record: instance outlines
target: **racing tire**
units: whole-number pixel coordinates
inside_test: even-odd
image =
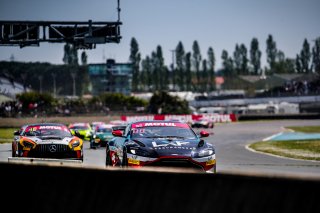
[[[14,148],[14,144],[12,142],[12,157],[16,157],[16,149]]]
[[[126,150],[124,148],[123,152],[122,167],[124,168],[128,167],[128,163],[127,154]]]
[[[93,144],[95,143],[91,141],[90,142],[90,149],[96,149],[96,148]]]
[[[105,166],[108,167],[112,165],[111,158],[109,152],[106,152]]]

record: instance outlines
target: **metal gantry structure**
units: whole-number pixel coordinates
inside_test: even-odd
[[[73,21],[4,21],[0,20],[0,46],[20,46],[20,48],[28,46],[39,46],[41,42],[62,43],[68,43],[72,44],[79,49],[91,49],[96,47],[96,44],[113,43],[119,43],[121,39],[120,30],[120,26],[122,23],[120,20],[120,0],[117,0],[117,4],[118,20],[111,22],[94,22],[91,20],[85,22]]]

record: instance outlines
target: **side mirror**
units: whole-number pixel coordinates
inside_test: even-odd
[[[13,135],[14,133],[14,136],[19,136],[20,135],[20,131],[19,130],[15,130],[17,131],[14,131]]]
[[[112,140],[108,142],[109,147],[110,146],[114,146],[114,142],[116,141]]]
[[[205,131],[201,131],[200,133],[200,137],[203,138],[204,137],[208,137],[209,135],[209,133]]]
[[[112,135],[118,137],[122,137],[123,135],[121,130],[114,130],[113,132],[112,130]]]

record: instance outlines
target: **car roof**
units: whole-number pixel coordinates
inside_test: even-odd
[[[70,126],[90,126],[90,124],[86,122],[78,122],[74,123],[70,123]]]
[[[139,121],[135,121],[130,123],[142,123],[140,122],[145,123],[184,123],[186,122],[182,122],[177,120],[143,120]]]
[[[23,127],[30,126],[40,126],[44,125],[49,126],[67,126],[65,124],[59,123],[33,123],[29,124],[23,125]]]

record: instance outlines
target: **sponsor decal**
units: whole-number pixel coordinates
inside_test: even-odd
[[[206,166],[212,165],[216,164],[216,160],[214,159],[210,159],[212,160],[208,160],[206,163]]]
[[[129,158],[128,157],[128,162],[129,164],[140,165],[140,161],[135,159]]]
[[[55,145],[50,145],[49,147],[49,151],[52,152],[52,153],[57,151],[57,146]]]
[[[140,123],[141,122],[132,124],[132,128],[136,128],[149,127],[176,127],[185,128],[189,128],[189,126],[187,124],[183,123],[166,122],[142,122]]]
[[[63,129],[59,126],[41,126],[39,127],[40,131],[42,129],[55,129],[59,130]]]
[[[236,122],[237,120],[235,114],[219,114],[207,113],[209,114],[189,115],[151,115],[131,116],[123,116],[122,115],[121,120],[128,122],[138,121],[149,120],[178,120],[184,122],[192,122],[193,120],[197,120],[201,118],[209,118],[213,120],[216,124],[217,123]]]
[[[189,142],[183,142],[179,141],[171,142],[162,141],[162,144],[157,144],[157,142],[155,141],[152,142],[153,147],[157,148],[158,147],[168,147],[166,146],[180,147],[184,145],[189,144]]]
[[[148,126],[176,126],[175,123],[146,123],[143,125],[147,127]]]
[[[26,132],[31,132],[39,130],[60,130],[67,131],[69,130],[65,127],[59,126],[30,126],[32,127],[28,127],[26,130]]]

